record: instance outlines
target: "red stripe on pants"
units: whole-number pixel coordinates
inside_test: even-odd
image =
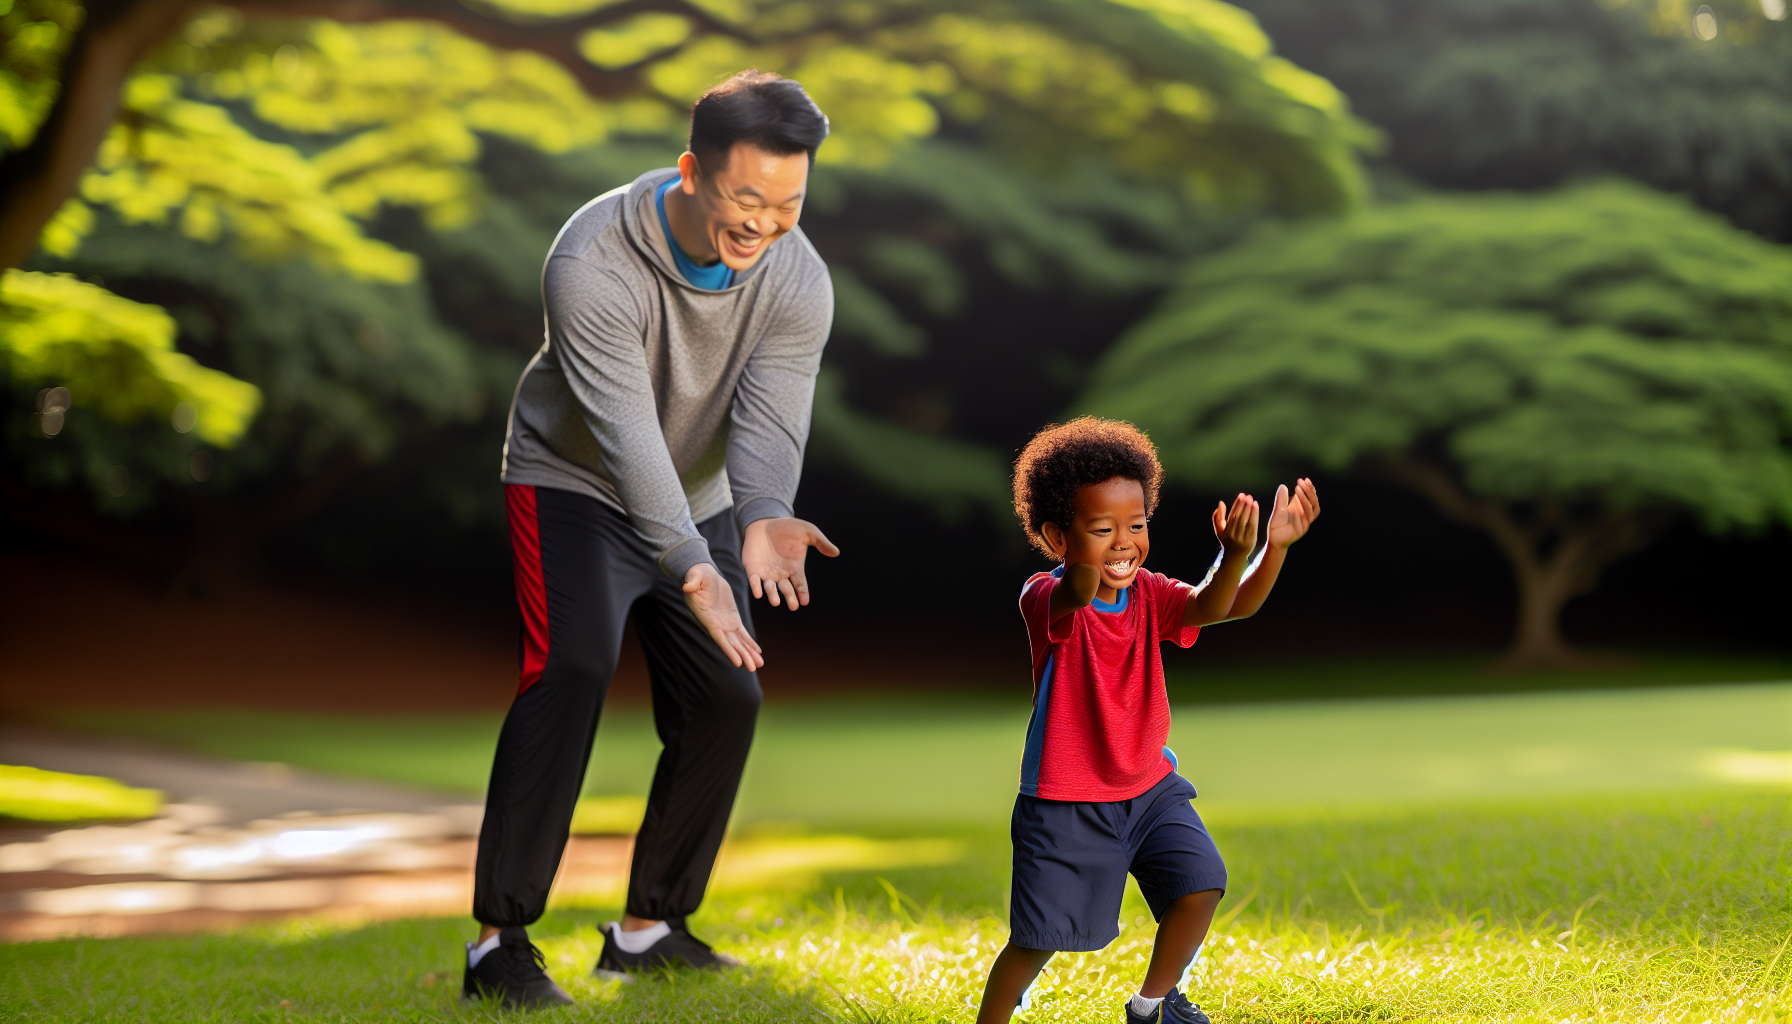
[[[518,695],[525,692],[539,680],[544,670],[549,648],[549,634],[547,602],[541,556],[536,490],[533,485],[505,485],[509,527],[513,546],[516,593],[523,624]]]

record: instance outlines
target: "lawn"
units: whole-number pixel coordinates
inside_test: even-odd
[[[1216,933],[1188,976],[1189,991],[1219,1021],[1448,1020],[1792,1020],[1792,691],[1792,683],[1471,697],[1179,707],[1173,740],[1233,875]],[[746,837],[822,832],[957,840],[963,856],[944,864],[786,875],[725,883],[693,924],[749,966],[724,977],[668,976],[625,986],[587,978],[602,922],[619,911],[602,900],[561,899],[533,932],[580,1005],[543,1020],[970,1020],[985,969],[1005,934],[1006,825],[1025,705],[931,698],[925,701],[819,702],[768,707],[743,798],[739,833]],[[220,936],[43,943],[0,948],[0,1018],[11,1020],[287,1021],[484,1019],[491,1011],[456,1002],[462,920],[420,920],[352,927],[294,924]],[[307,720],[236,714],[139,720],[135,729],[246,757],[476,790],[494,721]],[[1027,1021],[1114,1021],[1148,954],[1151,925],[1133,892],[1118,941],[1102,953],[1060,956],[1040,979]],[[629,711],[605,720],[592,791],[621,793],[644,789],[653,744],[647,722]]]

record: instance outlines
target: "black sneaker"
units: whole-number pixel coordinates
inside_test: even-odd
[[[1129,998],[1125,1011],[1126,1024],[1212,1024],[1199,1006],[1189,1001],[1178,989],[1173,988],[1153,1012],[1147,1015],[1136,1014],[1133,1010]]]
[[[505,1007],[531,1009],[573,1004],[574,1000],[545,973],[545,959],[541,951],[530,942],[523,927],[504,928],[500,933],[499,945],[480,958],[476,966],[466,967],[462,993],[464,999],[500,998]]]
[[[605,943],[593,970],[595,976],[614,979],[663,967],[688,967],[702,969],[718,969],[739,966],[739,960],[716,952],[707,944],[693,936],[680,925],[674,925],[668,934],[640,953],[626,952],[616,941],[615,936],[622,929],[619,922],[610,922],[605,925]]]

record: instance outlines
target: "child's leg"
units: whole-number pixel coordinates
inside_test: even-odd
[[[1008,1024],[1023,993],[1053,955],[1053,951],[1031,949],[1010,944],[1004,947],[992,966],[977,1018],[977,1024]],[[1213,916],[1210,909],[1207,920]]]
[[[1211,889],[1186,895],[1172,901],[1160,920],[1145,979],[1139,993],[1149,999],[1162,998],[1176,985],[1205,938],[1225,890]]]

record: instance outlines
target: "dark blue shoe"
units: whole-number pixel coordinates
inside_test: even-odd
[[[1177,989],[1172,989],[1153,1012],[1147,1015],[1140,1015],[1133,1012],[1129,997],[1125,1010],[1126,1024],[1212,1024],[1198,1005],[1191,1002]]]

